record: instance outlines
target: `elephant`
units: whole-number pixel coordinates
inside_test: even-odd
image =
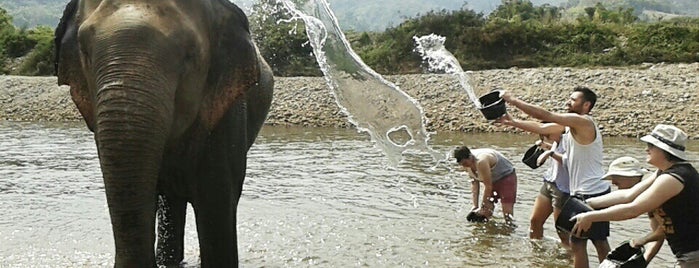
[[[184,229],[187,204],[191,204],[195,214],[202,267],[238,267],[236,213],[246,173],[247,154],[263,125],[271,106],[274,82],[273,74],[251,37],[248,19],[241,9],[227,0],[172,0],[150,1],[124,0],[72,0],[67,4],[55,33],[55,69],[58,85],[69,85],[71,97],[89,130],[93,132],[102,173],[115,247],[114,267],[135,267],[178,266],[183,259]]]

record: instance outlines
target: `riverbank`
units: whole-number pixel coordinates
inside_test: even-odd
[[[495,88],[504,88],[524,100],[552,110],[563,111],[573,85],[585,85],[596,91],[599,100],[592,112],[606,136],[638,137],[648,133],[658,123],[673,124],[685,130],[691,139],[699,139],[699,63],[688,64],[650,64],[626,68],[596,68],[592,69],[562,68],[511,69],[476,71],[469,74],[475,94],[479,96]],[[428,131],[499,132],[519,132],[514,129],[488,123],[468,98],[458,81],[451,75],[422,74],[389,76],[385,77],[421,103],[428,121]],[[319,77],[278,77],[275,81],[274,99],[267,123],[273,125],[293,125],[315,127],[352,127],[337,105],[323,78]],[[65,121],[82,120],[71,99],[67,87],[57,87],[55,77],[0,76],[0,120],[27,121]],[[508,109],[515,116],[525,118],[522,114],[512,109]]]

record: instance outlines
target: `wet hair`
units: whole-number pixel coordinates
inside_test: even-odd
[[[454,158],[456,158],[457,163],[461,162],[461,160],[469,158],[471,156],[471,152],[469,148],[465,146],[460,146],[455,149],[453,154]]]
[[[597,95],[589,88],[584,86],[576,86],[573,91],[574,92],[582,92],[584,101],[588,101],[591,105],[590,104],[590,112],[595,105],[597,99]]]

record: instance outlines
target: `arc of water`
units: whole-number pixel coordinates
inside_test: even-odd
[[[435,34],[432,34],[419,37],[415,36],[413,38],[416,44],[415,50],[419,53],[428,64],[430,70],[435,71],[442,71],[446,73],[451,74],[459,80],[460,84],[477,110],[483,107],[474,92],[472,86],[470,85],[469,78],[466,72],[464,72],[457,59],[443,46],[446,38]]]
[[[429,153],[436,162],[443,156],[428,145],[430,136],[425,127],[427,120],[419,103],[392,83],[388,81],[365,64],[361,59],[352,49],[341,30],[337,21],[327,3],[323,0],[310,0],[301,5],[301,10],[297,9],[296,5],[288,0],[278,0],[293,19],[299,19],[304,21],[308,37],[318,63],[339,107],[348,117],[350,121],[360,131],[368,132],[375,144],[379,146],[387,157],[391,165],[395,167],[400,162],[403,153],[409,150]],[[390,135],[395,132],[406,132],[411,138],[403,144],[398,144],[391,139]]]

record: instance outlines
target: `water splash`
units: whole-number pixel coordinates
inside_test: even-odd
[[[454,75],[459,80],[460,84],[467,94],[469,98],[477,109],[483,108],[481,104],[474,92],[469,80],[467,73],[463,71],[457,59],[443,46],[446,38],[435,34],[431,34],[419,37],[415,36],[412,38],[416,43],[415,51],[419,52],[427,63],[430,71],[442,71],[446,73]]]
[[[392,83],[388,81],[365,64],[353,50],[342,32],[332,11],[324,0],[309,0],[298,7],[289,0],[276,0],[291,17],[288,21],[302,20],[305,24],[307,34],[317,61],[334,96],[337,104],[359,131],[368,132],[372,140],[384,152],[393,168],[402,160],[403,153],[409,151],[429,153],[436,162],[445,157],[428,145],[430,134],[425,127],[427,120],[419,103]]]

